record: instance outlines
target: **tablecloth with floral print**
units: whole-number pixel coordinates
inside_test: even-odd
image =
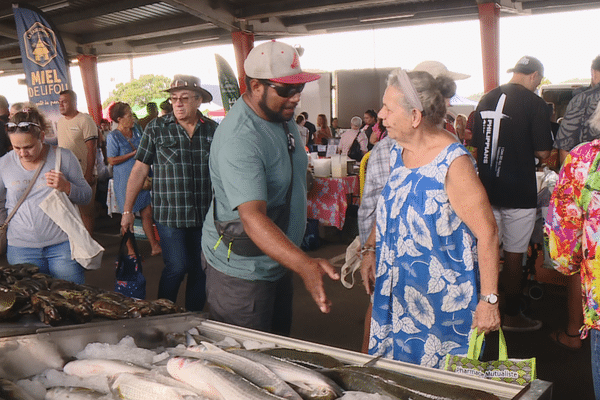
[[[308,218],[318,219],[321,224],[329,226],[334,226],[340,230],[344,227],[348,205],[353,203],[358,204],[359,188],[359,181],[358,176],[353,175],[341,178],[327,178],[315,177],[312,188],[307,197],[307,214]],[[354,195],[351,199],[350,195]]]

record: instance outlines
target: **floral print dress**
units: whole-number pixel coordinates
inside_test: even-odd
[[[600,139],[580,145],[573,149],[565,160],[551,198],[544,228],[546,246],[555,268],[560,272],[567,275],[581,272],[582,286],[584,301],[583,307],[584,325],[581,331],[582,339],[586,337],[590,329],[600,330],[600,175],[598,169],[600,159],[596,160],[600,151]]]
[[[439,153],[431,163],[412,170],[404,166],[401,147],[396,144],[392,147],[390,161],[391,173],[379,199],[377,210],[377,265],[369,348],[370,354],[431,367],[443,367],[445,354],[466,354],[473,315],[478,302],[479,283],[475,237],[451,207],[445,188],[445,179],[450,165],[457,157],[471,155],[460,143],[452,143]]]

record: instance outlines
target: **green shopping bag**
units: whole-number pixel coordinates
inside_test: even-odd
[[[499,331],[499,356],[498,360],[492,361],[479,361],[479,359],[485,335],[483,333],[477,334],[476,328],[471,335],[467,357],[448,354],[445,360],[445,370],[472,376],[492,380],[525,385],[536,379],[536,358],[524,359],[508,359],[506,342],[502,330]]]

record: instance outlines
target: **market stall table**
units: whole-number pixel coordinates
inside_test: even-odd
[[[339,178],[335,178],[315,177],[312,188],[307,197],[307,215],[309,219],[316,219],[322,224],[328,226],[333,226],[341,230],[344,225],[346,217],[346,213],[350,200],[351,196],[358,198],[359,194],[359,178],[355,175]]]

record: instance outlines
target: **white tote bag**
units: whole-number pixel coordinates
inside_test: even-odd
[[[353,287],[355,282],[354,275],[355,272],[360,269],[361,265],[361,259],[360,255],[361,249],[359,236],[357,236],[351,244],[347,247],[345,255],[345,262],[341,269],[341,274],[340,281],[344,287],[349,289]],[[351,279],[350,283],[346,278],[349,275]]]
[[[71,258],[75,260],[85,268],[90,270],[99,269],[101,265],[102,256],[105,249],[93,239],[83,224],[78,207],[72,203],[64,192],[54,189],[48,197],[41,202],[40,207],[69,237],[71,252]],[[55,170],[60,172],[61,158],[61,153],[60,148],[55,148],[56,158],[56,163]]]

